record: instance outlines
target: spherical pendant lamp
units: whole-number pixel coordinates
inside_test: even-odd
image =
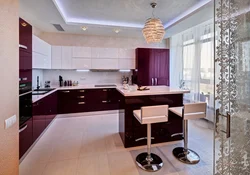
[[[146,22],[144,27],[142,31],[145,39],[147,42],[148,43],[154,43],[161,42],[164,37],[165,33],[165,30],[163,25],[160,19],[153,16],[153,17],[148,19]],[[152,3],[150,4],[154,10],[157,4],[156,3]]]

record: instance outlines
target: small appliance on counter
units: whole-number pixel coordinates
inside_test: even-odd
[[[45,81],[45,88],[50,88],[50,81]]]

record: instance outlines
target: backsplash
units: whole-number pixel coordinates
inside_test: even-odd
[[[63,80],[67,80],[78,81],[79,85],[90,84],[110,84],[114,83],[117,84],[122,84],[121,79],[123,75],[127,76],[131,76],[133,72],[121,72],[115,71],[108,72],[110,71],[100,72],[95,72],[91,71],[87,72],[78,72],[75,70],[33,70],[33,88],[37,87],[36,86],[36,78],[38,75],[41,83],[40,85],[43,87],[45,81],[51,81],[51,86],[59,86],[59,75],[63,76]]]

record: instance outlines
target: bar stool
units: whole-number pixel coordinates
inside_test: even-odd
[[[136,162],[138,166],[142,169],[146,171],[154,172],[159,170],[161,169],[163,165],[163,161],[162,160],[158,155],[151,153],[151,125],[152,123],[156,123],[167,122],[168,120],[168,105],[162,105],[160,106],[155,106],[141,107],[141,110],[134,110],[133,113],[136,119],[142,124],[147,124],[147,154],[146,152],[139,154],[136,158]]]
[[[206,116],[206,108],[207,104],[205,102],[201,102],[199,103],[195,103],[185,104],[184,107],[175,107],[169,108],[170,111],[174,113],[183,118],[183,125],[184,133],[183,131],[184,139],[184,147],[178,147],[173,150],[173,155],[180,161],[187,164],[197,164],[200,160],[200,158],[198,154],[192,150],[188,149],[188,120],[195,119],[205,118]]]

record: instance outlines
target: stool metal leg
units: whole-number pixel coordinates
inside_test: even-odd
[[[146,171],[154,172],[160,170],[162,168],[163,164],[163,162],[161,158],[155,154],[151,153],[151,124],[147,124],[147,153],[143,153],[139,154],[136,158],[136,162],[138,166],[142,169]]]
[[[173,150],[173,155],[180,161],[187,164],[195,164],[199,163],[200,159],[199,155],[195,152],[192,150],[188,149],[188,122],[187,120],[183,120],[184,137],[184,147],[178,147]]]

